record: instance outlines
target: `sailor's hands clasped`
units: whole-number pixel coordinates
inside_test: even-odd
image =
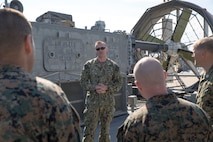
[[[95,86],[95,89],[98,94],[102,94],[106,93],[106,92],[108,88],[109,87],[101,83],[99,83],[99,84]]]

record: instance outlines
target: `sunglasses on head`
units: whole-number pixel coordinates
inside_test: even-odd
[[[98,50],[96,51],[103,50],[107,47],[100,47],[95,49]]]

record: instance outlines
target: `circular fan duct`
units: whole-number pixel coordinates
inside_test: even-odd
[[[194,74],[199,78],[200,75],[196,67],[194,66],[193,61],[194,59],[191,57],[192,53],[192,44],[199,39],[204,37],[213,36],[213,16],[205,9],[195,4],[183,1],[176,0],[172,0],[156,6],[148,8],[133,28],[131,33],[135,40],[133,48],[137,55],[141,52],[140,56],[135,56],[134,55],[135,61],[144,56],[153,56],[157,58],[162,61],[164,68],[167,72],[172,68],[172,74],[180,72],[174,69],[174,65],[177,63],[184,63],[185,66],[193,71]]]
[[[192,3],[176,0],[172,0],[150,8],[148,8],[133,28],[131,33],[136,41],[134,47],[137,48],[148,51],[149,54],[155,55],[160,52],[160,55],[163,55],[163,58],[166,58],[165,66],[166,70],[178,59],[179,55],[187,57],[184,59],[193,61],[193,59],[189,53],[190,53],[192,49],[191,45],[197,40],[203,37],[212,36],[213,34],[213,17],[207,10],[200,7]],[[198,73],[194,70],[195,74]]]

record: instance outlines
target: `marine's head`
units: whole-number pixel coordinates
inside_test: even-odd
[[[135,82],[136,86],[137,86],[139,91],[143,97],[147,99],[153,96],[158,95],[167,94],[166,83],[165,84],[166,73],[163,69],[163,68],[160,62],[156,59],[152,57],[145,57],[141,59],[140,59],[136,64],[133,71],[134,72]]]

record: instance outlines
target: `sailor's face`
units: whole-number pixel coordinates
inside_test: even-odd
[[[97,56],[100,56],[98,57],[102,56],[106,56],[107,51],[107,47],[103,44],[98,44],[96,47],[96,52]]]

